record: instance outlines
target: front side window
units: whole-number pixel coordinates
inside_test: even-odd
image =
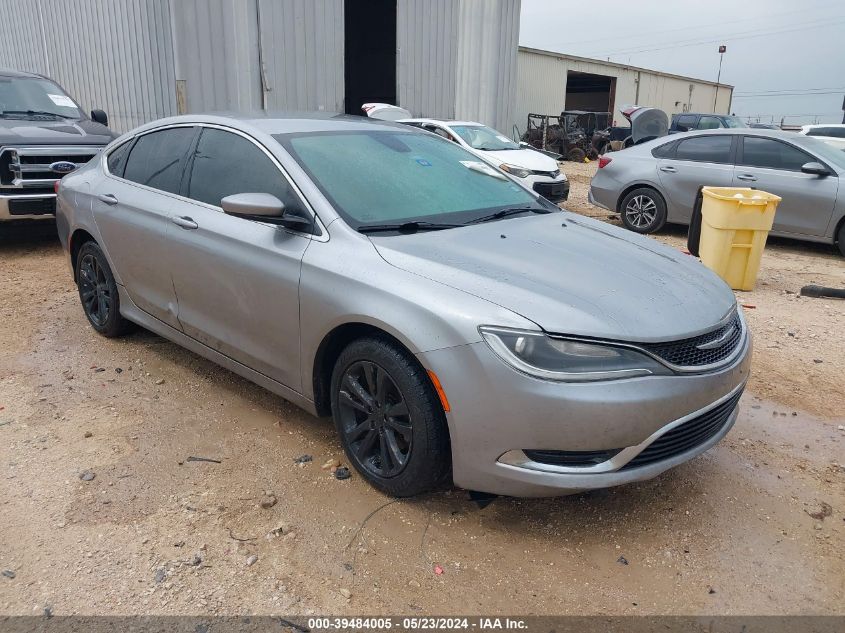
[[[696,123],[696,119],[695,115],[681,115],[677,117],[676,126],[678,129],[685,130],[691,129]]]
[[[718,118],[710,116],[702,116],[699,121],[697,128],[698,130],[717,129],[723,127],[722,123]]]
[[[179,193],[185,159],[196,130],[192,127],[177,127],[150,133],[138,137],[129,154],[125,167],[123,177],[134,182],[171,193]]]
[[[731,163],[731,149],[732,137],[728,135],[713,135],[711,136],[699,136],[682,140],[678,144],[675,155],[675,159],[720,163]]]
[[[449,223],[463,223],[503,209],[522,208],[546,209],[535,196],[460,146],[430,135],[411,131],[350,131],[277,135],[277,139],[296,159],[348,224],[356,228],[364,225],[400,223],[418,221]]]
[[[772,139],[757,137],[745,137],[743,141],[743,147],[741,164],[747,166],[760,167],[796,171],[800,171],[801,166],[816,159],[789,144]]]
[[[189,198],[220,207],[222,198],[239,193],[267,193],[276,196],[289,209],[301,208],[301,203],[280,170],[262,150],[251,141],[237,134],[213,128],[204,128],[202,132],[193,157],[186,193]]]
[[[496,151],[520,149],[520,146],[506,136],[493,129],[486,126],[476,125],[471,126],[467,125],[452,125],[451,129],[457,134],[471,147],[478,150],[487,151]]]
[[[55,119],[81,119],[82,115],[73,100],[56,84],[46,79],[26,77],[0,77],[0,118],[40,118],[47,117]]]

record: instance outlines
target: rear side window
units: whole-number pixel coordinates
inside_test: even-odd
[[[132,148],[125,166],[123,178],[170,193],[179,193],[185,158],[195,132],[194,127],[179,127],[146,134],[139,137]]]
[[[687,130],[695,126],[696,122],[696,115],[679,115],[676,120],[676,128],[681,129]]]
[[[110,152],[107,159],[108,171],[112,174],[119,177],[123,177],[126,164],[132,145],[132,140],[129,140]]]
[[[791,145],[777,140],[758,137],[745,137],[743,141],[742,159],[740,165],[795,171],[800,171],[801,166],[816,159]]]
[[[701,136],[682,140],[678,144],[675,156],[676,159],[718,163],[731,163],[731,149],[732,137],[728,135],[714,135],[712,136]]]
[[[267,193],[277,196],[288,209],[301,208],[301,203],[280,170],[260,148],[242,136],[214,128],[204,128],[194,154],[186,195],[195,200],[219,207],[223,197],[240,193]]]

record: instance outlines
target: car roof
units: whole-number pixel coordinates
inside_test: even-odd
[[[760,128],[748,128],[722,128],[707,130],[701,130],[686,132],[662,137],[654,140],[676,140],[680,138],[685,138],[693,136],[722,135],[733,135],[740,134],[795,140],[798,135],[794,132],[791,132],[778,129]]]
[[[9,69],[0,67],[0,77],[15,78],[43,78],[42,76],[37,74]]]
[[[400,130],[409,131],[408,127],[393,122],[365,117],[329,112],[274,112],[219,112],[204,114],[192,114],[163,118],[141,126],[135,131],[143,131],[167,125],[193,123],[209,123],[230,126],[236,128],[250,128],[270,135],[354,130],[358,129],[392,131]]]
[[[429,123],[450,126],[456,125],[477,126],[483,126],[482,123],[472,121],[452,120],[442,120],[430,118],[413,118],[409,119],[401,119],[400,122],[405,123]]]

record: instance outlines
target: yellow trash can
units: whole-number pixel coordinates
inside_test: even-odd
[[[720,187],[705,187],[701,188],[703,196],[701,212],[702,216],[699,253],[702,263],[715,272],[735,290],[754,290],[762,255],[769,232],[772,226],[777,206],[781,198],[774,194],[748,188]]]

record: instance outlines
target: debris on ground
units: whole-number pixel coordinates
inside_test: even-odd
[[[163,379],[159,379],[155,381],[156,386],[157,385],[161,385],[164,384],[165,380]]]
[[[290,526],[285,523],[282,523],[277,527],[270,531],[265,537],[269,539],[281,536],[285,536],[292,532]]]
[[[312,461],[312,456],[308,454],[304,454],[297,457],[293,460],[295,464],[300,465],[304,465],[304,464]]]
[[[276,496],[272,493],[266,493],[262,498],[259,503],[260,507],[264,509],[269,509],[276,505],[277,501]]]
[[[708,594],[710,594],[711,595],[716,593],[716,590],[711,586],[712,587],[708,587]]]
[[[86,431],[84,434],[84,438],[89,438],[93,437],[93,433],[90,431]]]
[[[340,467],[342,463],[336,459],[332,458],[325,462],[321,467],[321,469],[326,470],[332,470]]]
[[[193,557],[191,561],[191,565],[196,567],[202,564],[203,560],[202,556],[198,553],[193,556]]]
[[[221,464],[221,460],[210,458],[190,456],[184,461],[189,462],[206,462],[210,463]]]
[[[623,556],[619,556],[619,557],[616,562],[623,565],[629,565],[629,563],[627,559]]]
[[[16,573],[12,570],[2,570],[2,576],[7,577],[5,578],[13,579],[16,577]]]
[[[95,479],[96,475],[95,473],[89,470],[86,470],[81,473],[80,472],[79,478],[83,481],[91,481]]]
[[[160,584],[165,580],[166,576],[166,570],[163,568],[158,568],[155,573],[154,578],[156,584]]]
[[[340,590],[339,588],[339,592],[346,600],[350,599],[352,594],[350,590],[345,588],[341,588]]]
[[[821,502],[818,511],[812,512],[805,510],[810,517],[820,521],[822,521],[827,517],[832,516],[832,506],[825,502]]]
[[[350,478],[351,476],[350,470],[346,467],[339,467],[334,470],[334,475],[336,479],[340,480],[344,480]]]
[[[246,566],[250,567],[255,564],[258,560],[258,556],[256,555],[252,555],[247,558],[245,562]]]
[[[433,570],[435,574],[435,575],[439,576],[444,574],[444,568],[439,565],[435,565]]]

